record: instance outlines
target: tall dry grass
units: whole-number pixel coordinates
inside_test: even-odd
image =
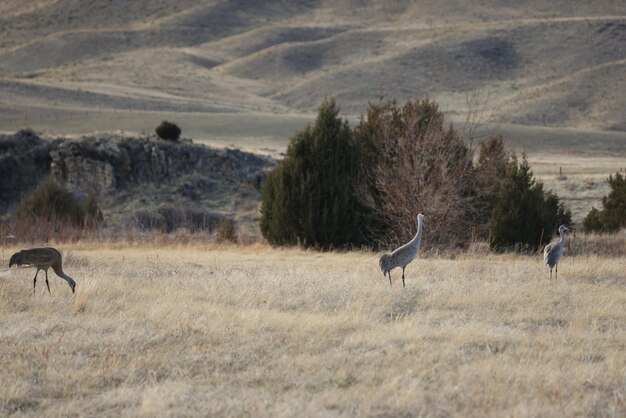
[[[0,416],[573,416],[626,416],[626,284],[624,259],[593,256],[565,257],[559,269],[559,279],[551,281],[538,256],[482,255],[419,259],[407,268],[407,290],[399,286],[397,270],[393,289],[381,276],[374,253],[320,253],[297,250],[272,250],[266,247],[195,246],[147,247],[145,243],[129,244],[74,243],[60,246],[65,255],[65,271],[79,282],[74,297],[65,282],[51,274],[51,296],[41,284],[32,295],[32,269],[0,273],[0,382]]]

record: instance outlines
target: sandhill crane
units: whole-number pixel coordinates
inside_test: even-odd
[[[390,286],[392,286],[390,271],[397,267],[402,267],[402,277],[403,289],[405,286],[405,268],[415,257],[419,250],[423,227],[423,221],[424,215],[420,213],[417,217],[418,223],[418,227],[416,235],[412,240],[390,253],[387,253],[382,256],[379,261],[379,265],[383,274],[389,276]]]
[[[50,294],[50,290],[47,271],[51,267],[58,276],[66,280],[71,288],[73,293],[75,292],[76,283],[72,278],[63,272],[62,267],[62,257],[60,252],[54,248],[46,247],[44,248],[36,248],[24,250],[21,251],[12,255],[10,259],[9,266],[10,267],[14,264],[18,266],[25,265],[31,266],[37,268],[33,283],[33,292],[35,292],[36,281],[39,270],[44,270],[46,274],[46,285]]]
[[[558,230],[561,240],[547,244],[544,249],[544,262],[549,266],[550,270],[550,278],[552,278],[552,271],[555,267],[555,279],[557,278],[558,272],[558,264],[563,252],[565,233],[568,229],[565,225],[561,225]]]

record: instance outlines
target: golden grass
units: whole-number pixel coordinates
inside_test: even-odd
[[[489,255],[418,259],[407,270],[407,288],[403,292],[398,271],[391,289],[378,269],[376,253],[322,253],[254,247],[203,246],[154,247],[79,243],[60,246],[66,255],[65,270],[79,282],[74,297],[63,280],[51,275],[51,296],[42,282],[32,295],[32,269],[1,273],[0,415],[33,416],[567,416],[626,416],[626,283],[624,258],[566,257],[560,266],[558,281],[549,281],[548,272],[537,257]]]

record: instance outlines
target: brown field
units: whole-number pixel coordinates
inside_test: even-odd
[[[603,258],[592,255],[563,258],[558,280],[549,281],[548,271],[537,256],[463,254],[446,258],[433,256],[417,260],[407,268],[407,290],[402,290],[396,270],[394,288],[389,288],[377,266],[378,255],[370,252],[321,253],[298,250],[273,250],[267,247],[164,246],[129,244],[80,243],[59,245],[65,255],[65,270],[79,283],[74,297],[65,282],[51,273],[51,295],[46,291],[41,274],[35,296],[31,293],[33,269],[5,271],[6,259],[15,248],[6,249],[0,276],[0,342],[0,416],[516,416],[626,416],[626,286],[624,258]]]

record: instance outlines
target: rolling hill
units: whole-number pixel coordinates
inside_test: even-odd
[[[334,95],[346,114],[359,115],[380,93],[400,99],[429,96],[439,101],[453,121],[466,116],[468,97],[485,100],[484,119],[490,123],[575,129],[625,131],[626,85],[626,10],[620,1],[516,1],[477,0],[460,3],[453,1],[290,1],[122,1],[41,0],[0,2],[0,119],[7,131],[29,125],[62,133],[85,132],[109,123],[112,111],[137,112],[132,123],[107,126],[111,129],[151,130],[160,117],[236,115],[249,127],[247,135],[254,136],[255,124],[247,116],[311,117],[325,96]],[[192,135],[208,140],[221,134],[190,124]],[[286,142],[284,129],[278,128],[273,139]],[[83,111],[84,126],[66,122],[80,116]]]

